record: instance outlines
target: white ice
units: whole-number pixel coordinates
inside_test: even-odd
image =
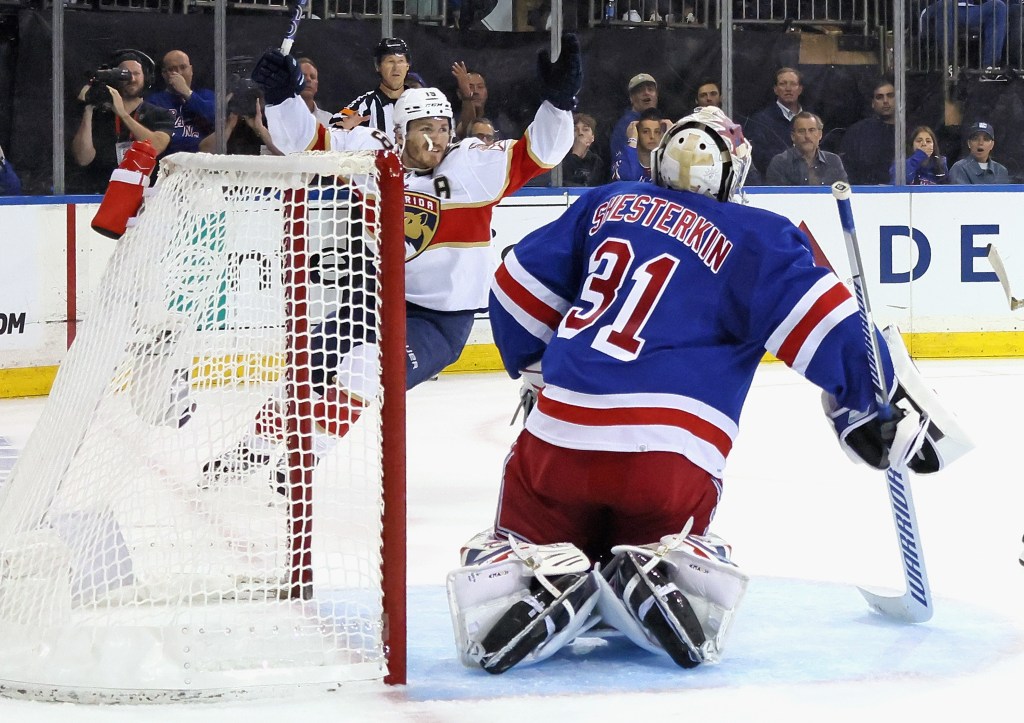
[[[1018,562],[1024,525],[1024,497],[1017,446],[1021,441],[1018,419],[1024,406],[1024,360],[920,361],[921,370],[974,438],[977,448],[942,474],[912,479],[922,544],[936,602],[934,619],[918,627],[892,623],[869,611],[855,585],[902,587],[899,554],[882,473],[852,464],[838,448],[821,414],[817,390],[782,365],[763,365],[751,392],[726,473],[724,493],[713,528],[733,544],[735,558],[753,577],[721,664],[687,672],[623,642],[574,648],[542,664],[494,676],[461,667],[456,660],[443,589],[444,574],[455,565],[460,544],[492,521],[502,460],[519,427],[508,424],[517,399],[517,383],[497,374],[444,376],[409,393],[409,683],[403,687],[368,686],[270,701],[106,707],[0,700],[0,723],[130,721],[176,722],[399,721],[497,723],[505,721],[738,721],[779,720],[787,722],[930,720],[1021,721],[1017,688],[1024,680],[1024,570]],[[0,434],[16,448],[24,444],[45,400],[0,400]]]

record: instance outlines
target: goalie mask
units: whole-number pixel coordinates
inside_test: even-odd
[[[666,133],[652,156],[652,178],[658,185],[678,190],[688,190],[723,201],[731,200],[741,189],[752,161],[752,146],[743,136],[741,127],[730,119],[718,107],[701,107],[675,123]]]
[[[399,135],[403,140],[406,136],[407,127],[410,122],[424,118],[444,118],[448,120],[450,129],[454,139],[454,127],[452,107],[445,95],[435,88],[409,88],[404,91],[396,102],[393,117],[396,139]],[[400,148],[404,142],[399,141]]]

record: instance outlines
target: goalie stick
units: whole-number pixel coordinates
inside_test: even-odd
[[[929,620],[933,613],[931,592],[918,533],[918,527],[907,467],[904,461],[891,462],[885,474],[898,540],[907,592],[894,598],[862,587],[858,588],[871,607],[882,615],[908,623],[920,623]],[[893,419],[893,411],[889,401],[889,391],[882,368],[879,348],[863,273],[863,268],[850,201],[851,187],[846,182],[836,182],[831,188],[838,210],[849,259],[857,304],[869,360],[879,417],[883,422]]]
[[[1002,259],[997,249],[992,243],[987,246],[987,257],[1003,289],[1008,301],[1011,311],[1024,307],[1024,299],[1020,299],[1016,298],[1012,295],[1008,275]]]

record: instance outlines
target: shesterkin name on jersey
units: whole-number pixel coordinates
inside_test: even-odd
[[[404,191],[404,231],[406,239],[407,253],[407,260],[419,255],[429,246],[437,229],[440,217],[440,203],[437,198],[416,192]]]
[[[639,224],[674,238],[693,251],[713,273],[718,273],[734,246],[715,225],[697,213],[679,204],[663,198],[642,194],[621,194],[611,198],[598,206],[594,213],[589,233],[593,235],[607,222],[622,221]]]

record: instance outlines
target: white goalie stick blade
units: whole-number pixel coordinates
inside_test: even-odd
[[[995,245],[989,244],[987,247],[987,257],[1001,284],[1008,301],[1011,311],[1024,307],[1024,299],[1015,298],[1012,294],[1010,286],[1009,279],[1004,263]]]
[[[872,609],[887,617],[908,623],[922,623],[931,619],[933,613],[932,598],[923,555],[921,553],[916,515],[906,467],[893,465],[885,472],[907,589],[901,596],[888,596],[862,587],[858,588]]]

